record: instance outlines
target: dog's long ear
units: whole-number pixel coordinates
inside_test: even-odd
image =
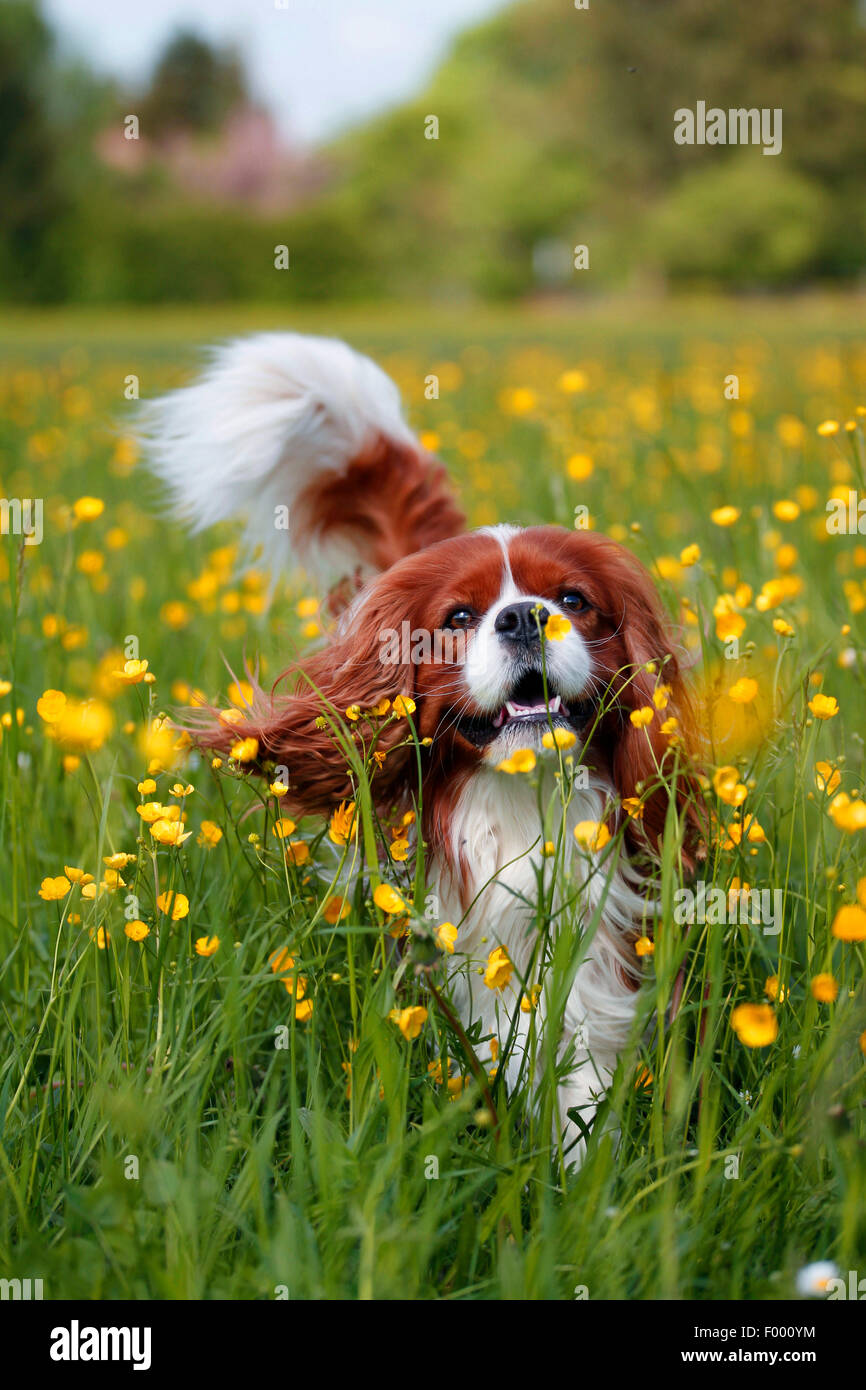
[[[686,854],[693,845],[699,828],[699,790],[689,768],[694,742],[692,707],[682,669],[682,649],[663,608],[649,574],[635,560],[622,571],[621,596],[623,607],[623,635],[629,661],[618,696],[620,722],[615,745],[613,769],[617,787],[623,797],[639,797],[642,791],[658,783],[660,768],[667,779],[673,770],[672,748],[679,747],[681,768],[677,779],[676,798],[686,817]],[[645,798],[642,827],[652,844],[657,844],[664,828],[668,799],[663,787]],[[654,712],[650,724],[632,723],[630,713],[649,708]],[[662,732],[662,725],[667,725],[669,732]]]
[[[415,695],[416,665],[390,660],[395,638],[408,614],[406,590],[398,591],[386,575],[370,583],[342,619],[327,646],[283,672],[269,693],[253,682],[253,703],[243,710],[243,719],[226,724],[224,711],[203,708],[191,711],[187,728],[196,744],[227,754],[240,740],[255,739],[256,747],[249,763],[258,770],[271,763],[288,771],[288,794],[283,804],[294,814],[329,814],[337,803],[354,796],[351,758],[347,755],[346,740],[351,740],[360,755],[364,743],[369,751],[376,730],[376,752],[382,756],[369,761],[375,804],[384,811],[401,798],[410,780],[416,753],[405,741],[411,737],[407,718],[394,718],[392,709],[369,720],[363,716],[384,703]]]
[[[148,465],[167,485],[176,514],[198,531],[222,519],[243,525],[248,546],[261,552],[263,562],[274,574],[300,564],[328,588],[348,580],[337,593],[341,602],[365,580],[413,552],[463,531],[465,519],[453,501],[442,464],[425,451],[403,418],[397,387],[375,363],[340,341],[289,333],[271,333],[231,342],[214,353],[211,366],[192,384],[142,406],[138,433]]]

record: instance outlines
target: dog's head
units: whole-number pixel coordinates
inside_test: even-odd
[[[681,739],[686,700],[677,652],[650,576],[624,548],[597,533],[546,526],[523,529],[498,527],[444,540],[406,557],[368,583],[346,611],[329,643],[285,676],[296,683],[296,694],[276,697],[267,718],[253,721],[265,755],[287,766],[301,809],[321,810],[351,792],[343,750],[322,726],[321,711],[371,710],[402,695],[414,701],[413,717],[432,789],[461,780],[484,763],[495,767],[518,748],[539,749],[545,736],[562,729],[575,735],[572,750],[610,779],[622,797],[632,797],[655,779],[672,740]],[[373,780],[384,805],[410,789],[416,764],[405,745],[407,725],[397,722],[381,735],[379,746],[387,755]],[[660,832],[663,803],[656,818],[650,797],[645,827]],[[637,710],[653,711],[648,724],[629,718]]]

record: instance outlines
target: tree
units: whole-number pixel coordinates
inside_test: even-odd
[[[158,135],[180,130],[203,133],[218,130],[233,109],[248,99],[246,81],[240,57],[233,50],[217,50],[193,32],[179,32],[169,42],[157,62],[142,107],[143,124],[147,133]]]
[[[52,44],[49,31],[33,0],[8,0],[0,6],[0,207],[0,283],[10,298],[39,300],[56,298],[60,271],[50,252],[52,230],[70,207],[61,169],[59,133],[53,129],[46,110],[45,93],[49,78]]]

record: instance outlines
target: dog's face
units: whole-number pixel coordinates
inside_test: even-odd
[[[591,748],[592,761],[625,799],[656,778],[669,745],[662,722],[679,715],[687,702],[664,614],[649,575],[626,550],[602,535],[556,527],[500,528],[446,539],[404,558],[370,582],[345,612],[330,643],[285,673],[296,689],[272,703],[264,695],[245,726],[268,758],[289,768],[297,810],[329,813],[335,803],[353,794],[343,750],[321,717],[323,709],[371,711],[403,694],[415,700],[413,722],[424,744],[425,816],[436,822],[438,807],[482,764],[496,766],[518,748],[538,749],[551,726],[575,733],[574,755]],[[406,741],[406,724],[391,719],[378,737],[378,751],[386,755],[375,771],[374,788],[383,807],[405,798],[417,784],[417,759]],[[657,796],[647,806],[643,824],[659,832],[664,819],[665,797]],[[653,697],[660,682],[669,688],[669,703],[663,715],[654,708]],[[628,714],[647,705],[655,711],[649,727],[632,723]],[[227,730],[218,724],[210,744],[223,747]]]
[[[439,744],[439,759],[447,761],[450,747],[463,761],[499,762],[517,747],[537,748],[551,726],[571,730],[580,738],[595,726],[629,735],[628,711],[650,702],[656,682],[674,683],[679,678],[659,602],[648,576],[625,550],[600,535],[554,527],[500,528],[444,541],[401,562],[375,583],[378,598],[392,604],[393,620],[408,624],[412,642],[411,670],[406,670],[406,642],[401,649],[403,689],[416,700],[419,731]],[[650,659],[658,663],[655,675],[642,669]]]

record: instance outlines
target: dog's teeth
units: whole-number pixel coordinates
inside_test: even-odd
[[[496,728],[500,728],[504,722],[506,717],[506,708],[502,708],[493,721],[493,726]]]
[[[552,697],[549,704],[550,712],[555,713],[559,712],[561,705],[561,698],[557,695]]]
[[[510,701],[506,701],[505,710],[510,717],[515,717],[518,712],[517,707]]]

